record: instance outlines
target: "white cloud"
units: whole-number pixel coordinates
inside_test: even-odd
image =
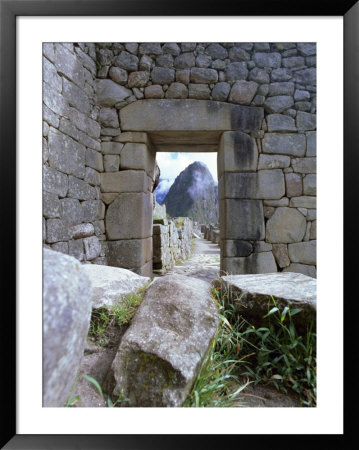
[[[160,168],[161,172],[161,178],[164,178],[173,181],[179,174],[181,172],[192,163],[196,161],[199,161],[206,164],[214,179],[217,183],[217,152],[207,153],[176,153],[158,152],[156,156],[157,162]],[[174,155],[178,155],[176,159],[172,159]]]

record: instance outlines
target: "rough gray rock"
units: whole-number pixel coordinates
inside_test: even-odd
[[[278,207],[274,214],[268,221],[266,227],[266,241],[272,243],[289,243],[300,242],[304,237],[306,226],[306,219],[299,211],[293,208],[283,207]]]
[[[210,294],[210,285],[204,281],[180,275],[170,275],[155,279],[147,291],[141,304],[129,328],[123,337],[112,366],[112,371],[108,378],[108,385],[113,381],[114,389],[110,389],[115,399],[123,389],[124,395],[130,399],[130,406],[173,407],[181,407],[191,388],[216,331],[218,321],[216,306]]]
[[[247,275],[234,275],[224,276],[219,279],[214,281],[215,286],[220,286],[226,290],[229,294],[229,300],[235,303],[237,309],[244,317],[258,325],[266,322],[263,318],[273,306],[271,296],[273,296],[280,311],[286,306],[290,308],[299,308],[303,311],[293,316],[293,320],[301,329],[305,329],[310,318],[315,318],[316,314],[316,280],[310,277],[301,274],[288,272],[282,273],[257,274]]]
[[[82,265],[74,258],[45,248],[43,254],[43,407],[63,406],[69,395],[76,376],[84,349],[90,321],[91,309],[91,297],[90,280],[82,269]]]
[[[101,80],[97,81],[96,90],[97,104],[103,106],[113,106],[117,103],[122,101],[127,98],[132,94],[131,90],[119,85],[113,81],[105,79],[107,80]]]
[[[114,267],[93,264],[83,265],[83,269],[91,281],[92,293],[92,308],[110,307],[120,303],[124,297],[135,292],[142,287],[146,286],[150,282],[150,278],[140,276],[126,269]]]

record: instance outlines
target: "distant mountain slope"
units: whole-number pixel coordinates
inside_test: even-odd
[[[191,217],[196,221],[203,223],[218,223],[218,190],[212,176],[207,167],[204,163],[196,161],[190,165],[183,171],[178,176],[173,183],[163,201],[166,206],[167,212],[171,217],[177,217],[184,216]]]

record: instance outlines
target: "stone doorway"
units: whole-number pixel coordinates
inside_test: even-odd
[[[228,273],[257,273],[277,270],[272,253],[263,251],[257,252],[256,248],[264,245],[265,227],[262,199],[266,194],[262,192],[265,186],[282,191],[281,180],[260,180],[257,172],[258,151],[255,137],[259,136],[264,114],[262,107],[242,106],[219,102],[185,99],[187,100],[141,100],[127,106],[120,110],[121,132],[119,142],[122,146],[121,151],[121,171],[116,174],[103,174],[109,178],[115,176],[120,191],[107,209],[105,223],[108,240],[108,260],[110,265],[129,268],[142,275],[152,274],[152,215],[153,195],[148,188],[155,175],[156,152],[181,152],[192,151],[217,152],[220,227],[221,271]],[[276,198],[280,198],[285,192],[279,192]],[[106,181],[101,184],[106,192]]]

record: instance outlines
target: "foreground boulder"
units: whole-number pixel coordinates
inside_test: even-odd
[[[148,289],[142,303],[122,340],[108,376],[106,389],[111,392],[114,400],[122,393],[131,400],[128,406],[169,407],[178,407],[183,404],[194,382],[217,328],[218,319],[216,305],[211,297],[209,283],[189,277],[178,275],[168,275],[168,276],[156,278]]]
[[[109,307],[120,303],[123,298],[128,295],[135,292],[142,287],[146,286],[150,282],[150,278],[141,276],[131,271],[126,269],[101,265],[89,264],[83,266],[83,269],[91,281],[92,289],[92,308]]]
[[[223,276],[213,282],[216,287],[220,287],[228,293],[228,299],[236,304],[236,309],[249,321],[259,325],[263,322],[263,318],[274,305],[271,296],[273,296],[280,311],[286,306],[292,309],[297,308],[302,309],[302,312],[293,316],[293,320],[297,325],[300,330],[305,330],[306,326],[311,318],[316,316],[316,280],[312,278],[298,273],[283,272],[279,273]]]
[[[44,248],[43,253],[43,407],[63,406],[69,396],[78,371],[81,359],[84,351],[90,320],[92,302],[90,281],[79,261],[73,257]]]

